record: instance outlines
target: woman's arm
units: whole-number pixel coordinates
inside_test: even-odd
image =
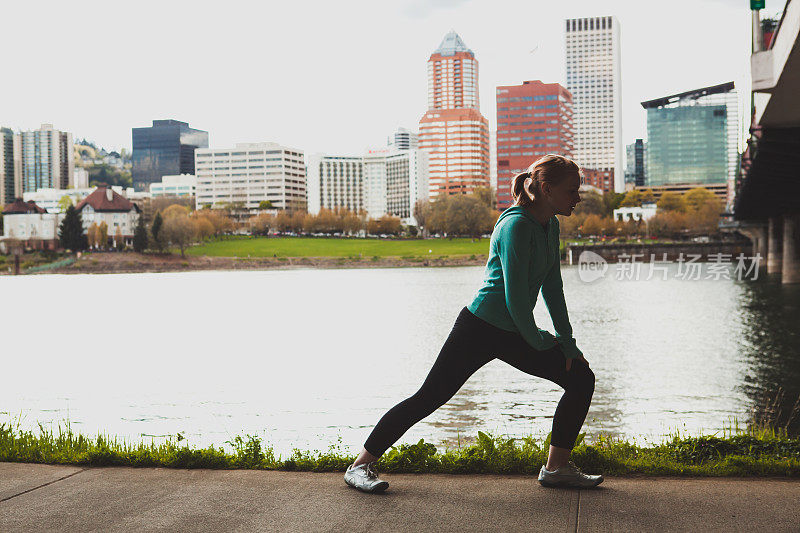
[[[512,217],[504,223],[497,241],[498,251],[502,267],[506,304],[511,317],[521,335],[527,343],[535,349],[541,351],[552,348],[554,344],[543,337],[538,328],[533,317],[529,294],[530,290],[528,276],[530,262],[532,227],[519,217]]]
[[[569,318],[563,290],[563,283],[561,275],[559,258],[558,257],[543,280],[541,292],[556,332],[556,339],[563,348],[567,359],[577,358],[584,354],[577,348]]]

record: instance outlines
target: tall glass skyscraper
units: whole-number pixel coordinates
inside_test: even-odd
[[[647,125],[648,143],[646,158],[646,186],[687,184],[716,184],[725,183],[735,177],[738,146],[738,121],[737,100],[733,82],[691,91],[641,103],[647,113]]]
[[[195,174],[195,148],[208,148],[208,132],[190,128],[188,123],[175,120],[153,120],[152,127],[132,128],[132,135],[132,179],[135,191],[147,191],[151,182],[160,182],[164,175]]]
[[[625,170],[626,183],[632,183],[637,187],[644,187],[646,178],[645,169],[645,165],[647,149],[647,143],[642,139],[636,139],[634,143],[626,146],[626,172]]]

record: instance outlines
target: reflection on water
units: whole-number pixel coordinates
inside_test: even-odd
[[[792,408],[800,397],[800,285],[781,285],[779,277],[771,276],[760,283],[747,284],[738,302],[742,311],[740,315],[740,327],[742,332],[741,351],[745,363],[744,378],[740,387],[749,398],[756,417],[762,415],[779,389],[784,392],[774,416],[779,426],[788,426],[789,434],[800,435],[800,416],[796,414],[790,419]]]
[[[244,433],[260,435],[284,456],[294,447],[322,450],[341,437],[342,445],[355,453],[384,412],[419,389],[462,307],[469,302],[482,281],[483,267],[358,269],[120,275],[26,276],[2,279],[4,301],[16,304],[3,307],[5,377],[0,393],[0,420],[19,417],[27,428],[70,419],[74,428],[89,434],[101,432],[139,440],[183,433],[192,445],[218,444]],[[575,267],[563,267],[565,292],[576,337],[597,378],[595,394],[583,430],[591,437],[600,433],[659,442],[671,431],[693,434],[716,432],[736,418],[743,423],[752,409],[764,405],[764,395],[783,387],[788,405],[800,395],[799,287],[784,287],[774,280],[617,280],[611,276],[589,284],[579,280]],[[480,369],[447,404],[409,430],[399,442],[425,441],[452,445],[483,430],[516,437],[547,434],[562,390],[558,386],[495,360]],[[553,329],[541,301],[534,314],[540,327]]]

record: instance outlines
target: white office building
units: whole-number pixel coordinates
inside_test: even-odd
[[[308,210],[309,214],[318,214],[321,208],[333,209],[338,206],[357,213],[365,208],[364,195],[364,161],[362,156],[336,156],[317,153],[309,156],[307,169]]]
[[[197,208],[209,205],[216,207],[223,203],[241,202],[247,209],[257,209],[262,201],[270,201],[275,208],[305,211],[307,204],[306,179],[303,151],[273,143],[240,143],[231,148],[202,148],[195,151],[195,173],[197,178],[196,199]]]
[[[190,174],[180,174],[178,175],[166,175],[162,177],[162,182],[150,183],[150,192],[152,198],[165,197],[191,197],[196,196],[197,180],[197,176]]]
[[[363,162],[363,189],[364,207],[369,218],[379,218],[387,213],[388,206],[387,183],[387,171],[386,158],[389,152],[388,150],[376,149],[371,149],[364,155]]]
[[[398,216],[403,224],[418,225],[412,213],[415,202],[419,199],[428,200],[429,188],[428,153],[418,149],[406,150],[370,149],[362,156],[341,156],[313,154],[308,157],[308,213],[318,214],[321,208],[332,209],[339,207],[355,212],[365,210],[369,218],[379,218],[385,215]]]
[[[365,208],[370,218],[379,218],[386,214],[399,217],[402,223],[409,225],[419,225],[413,215],[413,208],[417,200],[429,200],[428,153],[418,149],[398,151],[377,149],[367,151],[364,157],[364,179],[363,183]]]
[[[606,191],[625,192],[621,115],[620,25],[615,16],[566,19],[566,84],[573,97],[573,123],[575,130],[573,159],[584,169],[588,181]]]

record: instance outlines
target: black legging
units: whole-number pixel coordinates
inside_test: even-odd
[[[572,449],[589,407],[594,390],[595,375],[585,362],[578,359],[573,360],[570,370],[566,371],[566,359],[559,345],[544,351],[537,351],[528,344],[519,333],[502,330],[481,319],[464,307],[461,311],[431,370],[418,391],[389,410],[379,421],[363,446],[370,454],[379,457],[390,447],[412,426],[449,401],[473,373],[496,357],[526,373],[547,379],[561,386],[565,391],[558,404],[553,418],[551,444],[556,447]]]

